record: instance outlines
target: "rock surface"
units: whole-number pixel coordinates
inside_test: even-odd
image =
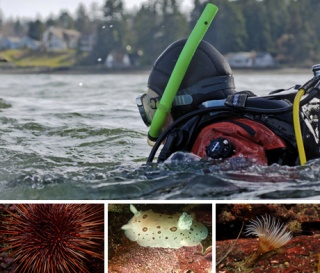
[[[320,272],[320,206],[319,204],[218,204],[216,208],[217,209],[216,262],[216,273],[222,273],[243,272],[262,273],[266,272],[271,273],[312,273]],[[224,258],[234,242],[241,228],[242,224],[247,225],[249,220],[265,214],[271,215],[276,218],[281,222],[287,225],[287,229],[291,231],[293,238],[285,245],[275,251],[269,252],[261,256],[251,268],[246,265],[246,261],[254,254],[258,247],[258,239],[245,236],[243,232],[229,254]]]

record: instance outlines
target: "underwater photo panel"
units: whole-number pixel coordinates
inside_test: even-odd
[[[105,234],[104,229],[105,221],[104,217],[105,209],[105,204],[67,204],[63,203],[49,204],[0,204],[0,272],[8,273],[19,272],[29,273],[52,272],[89,273],[93,272],[98,273],[104,273],[104,238]]]
[[[108,273],[125,272],[135,273],[182,272],[212,272],[212,204],[108,204]]]
[[[319,272],[320,266],[320,204],[315,203],[305,204],[302,203],[298,204],[293,203],[285,204],[272,203],[264,204],[216,204],[216,273],[249,272],[257,273],[260,272]]]

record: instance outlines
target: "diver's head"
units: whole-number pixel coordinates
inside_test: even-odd
[[[223,99],[229,95],[234,93],[234,83],[231,69],[228,63],[222,55],[210,44],[202,40],[199,45],[192,59],[176,95],[171,110],[171,114],[174,120],[188,113],[197,109],[205,101]],[[137,102],[142,118],[148,127],[151,123],[158,102],[163,94],[179,56],[186,42],[186,38],[175,42],[168,47],[157,59],[154,64],[148,80],[148,92],[137,98]]]

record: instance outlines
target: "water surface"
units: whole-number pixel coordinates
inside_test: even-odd
[[[211,166],[205,163],[187,163],[145,164],[150,151],[146,141],[147,129],[141,120],[135,104],[135,97],[146,89],[147,73],[135,74],[75,75],[54,75],[48,74],[26,75],[0,75],[1,85],[0,100],[0,158],[0,199],[51,199],[76,199],[237,199],[317,198],[320,196],[319,161],[314,161],[305,166],[293,168],[274,166],[266,167],[248,166],[241,162],[235,166]],[[249,89],[258,94],[266,94],[274,89],[287,88],[295,84],[302,84],[311,77],[311,72],[295,73],[282,73],[265,71],[258,73],[235,73],[238,90]]]

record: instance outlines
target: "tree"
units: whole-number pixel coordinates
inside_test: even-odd
[[[150,5],[143,5],[137,13],[133,20],[133,26],[132,31],[133,33],[132,38],[132,42],[135,49],[139,54],[141,58],[141,62],[144,64],[148,64],[152,63],[153,59],[154,52],[156,51],[156,44],[154,40],[154,36],[157,30],[157,25],[156,23],[159,19],[157,15]]]
[[[217,48],[221,53],[234,52],[244,50],[247,37],[247,34],[245,24],[245,20],[244,16],[239,7],[237,2],[233,2],[222,0],[213,0],[209,2],[211,2],[218,6],[219,10],[206,34],[204,38],[206,40]],[[207,3],[208,2],[200,2],[199,0],[195,0],[194,3],[195,7],[191,14],[192,22],[195,26],[197,18],[199,18]]]
[[[188,26],[186,16],[181,13],[177,4],[176,0],[163,0],[162,3],[159,1],[162,4],[161,9],[162,23],[161,21],[162,39],[158,42],[162,42],[162,48],[166,47],[173,42],[178,39],[185,38],[188,34]]]
[[[73,19],[67,11],[62,11],[59,17],[58,16],[58,20],[57,24],[61,27],[67,29],[74,29],[75,27],[74,21]]]
[[[99,22],[96,33],[97,33],[96,43],[91,56],[93,62],[97,62],[97,60],[104,60],[113,49],[124,49],[124,36],[126,31],[127,25],[126,17],[124,13],[123,4],[123,0],[107,0],[104,6],[103,13],[103,19]]]
[[[31,37],[31,38],[39,41],[42,37],[42,33],[44,32],[45,28],[44,24],[38,19],[37,20],[29,22],[28,27],[28,36]]]
[[[2,31],[3,20],[4,16],[3,15],[2,9],[0,9],[0,31]]]
[[[299,63],[300,65],[304,65],[313,61],[313,60],[317,62],[319,61],[317,49],[317,36],[319,32],[317,28],[317,24],[314,24],[312,15],[316,16],[319,11],[319,4],[317,5],[318,2],[308,1],[292,1],[288,8],[288,12],[290,15],[290,25],[287,30],[290,35],[291,39],[287,42],[285,50],[288,63]],[[318,6],[318,10],[316,9]]]
[[[75,28],[80,32],[84,34],[85,33],[89,33],[87,32],[91,31],[91,21],[85,7],[82,3],[80,3],[76,11],[76,17],[74,23]]]
[[[143,52],[143,63],[147,65],[151,64],[160,53],[170,44],[179,39],[186,37],[188,33],[188,23],[185,15],[181,13],[177,4],[176,0],[153,0],[143,5],[140,9],[135,17],[133,24],[134,33],[136,34],[135,44],[136,48]]]
[[[45,25],[47,28],[51,26],[55,26],[56,25],[56,21],[54,17],[52,16],[51,16],[45,21]]]
[[[14,24],[14,32],[16,36],[20,36],[25,34],[25,29],[24,24],[20,22],[20,19],[17,19]]]

